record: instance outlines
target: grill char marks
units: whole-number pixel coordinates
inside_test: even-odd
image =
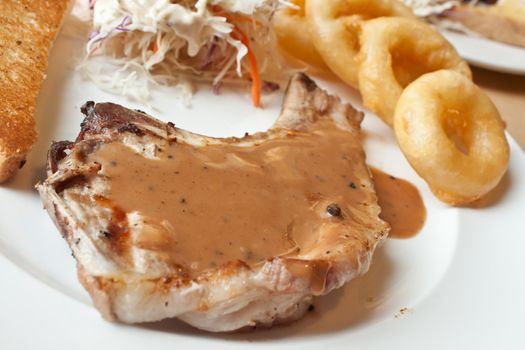
[[[74,147],[75,143],[68,141],[59,141],[52,144],[50,149],[48,153],[48,172],[55,173],[58,169],[58,163],[67,156],[65,150],[70,150]]]
[[[99,231],[101,237],[103,237],[105,242],[107,242],[113,252],[118,255],[124,257],[130,254],[130,229],[126,213],[116,206],[111,203],[107,198],[100,196],[95,196],[94,200],[99,205],[110,210],[111,214],[110,222],[106,228]]]
[[[95,104],[91,101],[84,104],[81,108],[82,113],[86,116],[81,125],[81,130],[76,140],[78,142],[87,139],[100,137],[102,135],[110,133],[119,133],[130,132],[139,136],[143,136],[148,132],[140,128],[140,125],[146,125],[161,129],[166,128],[166,124],[152,118],[144,113],[125,108],[119,105],[111,103],[99,103]]]

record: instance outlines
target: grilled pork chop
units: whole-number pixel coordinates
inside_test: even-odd
[[[128,323],[147,322],[176,317],[200,329],[218,332],[235,330],[248,326],[267,326],[299,319],[311,304],[313,296],[326,294],[368,270],[374,250],[386,237],[390,227],[378,217],[380,210],[360,141],[361,113],[322,91],[306,75],[298,74],[290,82],[280,117],[269,131],[241,138],[218,139],[194,134],[161,122],[143,113],[109,103],[86,103],[81,110],[86,115],[76,142],[54,142],[49,153],[47,179],[37,187],[47,210],[71,248],[77,262],[79,278],[104,318]]]

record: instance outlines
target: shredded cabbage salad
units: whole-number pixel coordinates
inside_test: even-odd
[[[182,89],[184,100],[188,103],[194,90],[193,83],[197,81],[211,82],[215,91],[219,90],[222,83],[245,83],[251,80],[253,104],[260,106],[261,88],[275,89],[275,82],[282,79],[283,66],[276,50],[275,40],[270,24],[274,13],[278,6],[291,6],[288,2],[281,0],[94,0],[88,0],[92,28],[86,47],[86,56],[78,66],[81,73],[102,88],[142,102],[150,99],[150,84],[176,85]]]

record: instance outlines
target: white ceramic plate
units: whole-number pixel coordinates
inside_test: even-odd
[[[328,296],[315,300],[316,310],[291,326],[240,334],[214,335],[197,331],[176,321],[166,321],[154,324],[133,326],[114,324],[102,320],[77,280],[74,261],[67,246],[47,215],[33,187],[42,178],[47,148],[52,140],[75,139],[82,117],[78,109],[86,100],[113,101],[144,110],[162,119],[174,121],[178,127],[212,136],[232,136],[267,129],[277,117],[282,97],[280,92],[264,97],[265,110],[252,109],[248,92],[237,93],[225,91],[221,96],[215,96],[207,89],[199,90],[190,109],[182,107],[171,88],[159,89],[152,104],[159,109],[154,110],[102,92],[90,83],[83,81],[72,68],[73,58],[81,47],[63,34],[53,50],[48,76],[39,100],[37,117],[40,138],[27,164],[14,180],[0,189],[0,349],[107,349],[124,348],[128,350],[161,348],[196,349],[258,349],[270,347],[281,349],[349,349],[403,348],[408,349],[523,349],[525,345],[523,326],[525,285],[523,270],[525,263],[525,227],[522,216],[525,212],[525,156],[511,139],[512,153],[509,170],[498,189],[477,209],[458,209],[445,206],[433,197],[424,183],[409,166],[396,145],[392,132],[373,115],[367,115],[364,122],[364,141],[369,163],[395,175],[412,181],[420,190],[428,209],[428,219],[421,233],[410,240],[390,240],[377,251],[369,273]],[[357,94],[341,85],[320,83],[361,108]]]
[[[512,74],[525,75],[525,48],[522,48],[505,44],[479,37],[474,37],[454,32],[443,30],[442,33],[456,48],[461,56],[466,60],[473,65],[491,70]]]

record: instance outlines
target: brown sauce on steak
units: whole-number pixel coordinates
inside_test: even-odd
[[[133,238],[135,245],[171,256],[172,262],[188,267],[190,274],[194,276],[203,271],[233,261],[240,260],[252,265],[271,257],[311,250],[316,247],[318,231],[327,224],[341,224],[350,227],[354,224],[352,217],[356,207],[369,205],[374,200],[359,143],[352,139],[352,134],[336,127],[329,121],[320,121],[308,132],[291,131],[285,136],[272,138],[257,145],[241,146],[236,139],[231,139],[231,144],[210,145],[195,147],[182,142],[167,144],[157,152],[157,159],[149,159],[118,142],[104,144],[88,157],[101,165],[100,174],[108,178],[109,188],[105,196],[112,204],[130,215],[140,214],[141,225],[149,229],[136,230],[142,234]],[[317,273],[317,269],[305,269],[305,273]],[[345,239],[342,231],[336,239]],[[319,285],[323,284],[323,277],[318,277]]]
[[[390,224],[391,228],[389,237],[394,238],[409,238],[417,234],[424,225],[426,217],[426,210],[423,201],[417,188],[408,181],[394,177],[375,168],[371,168],[375,188],[379,204],[382,210],[380,217]]]

